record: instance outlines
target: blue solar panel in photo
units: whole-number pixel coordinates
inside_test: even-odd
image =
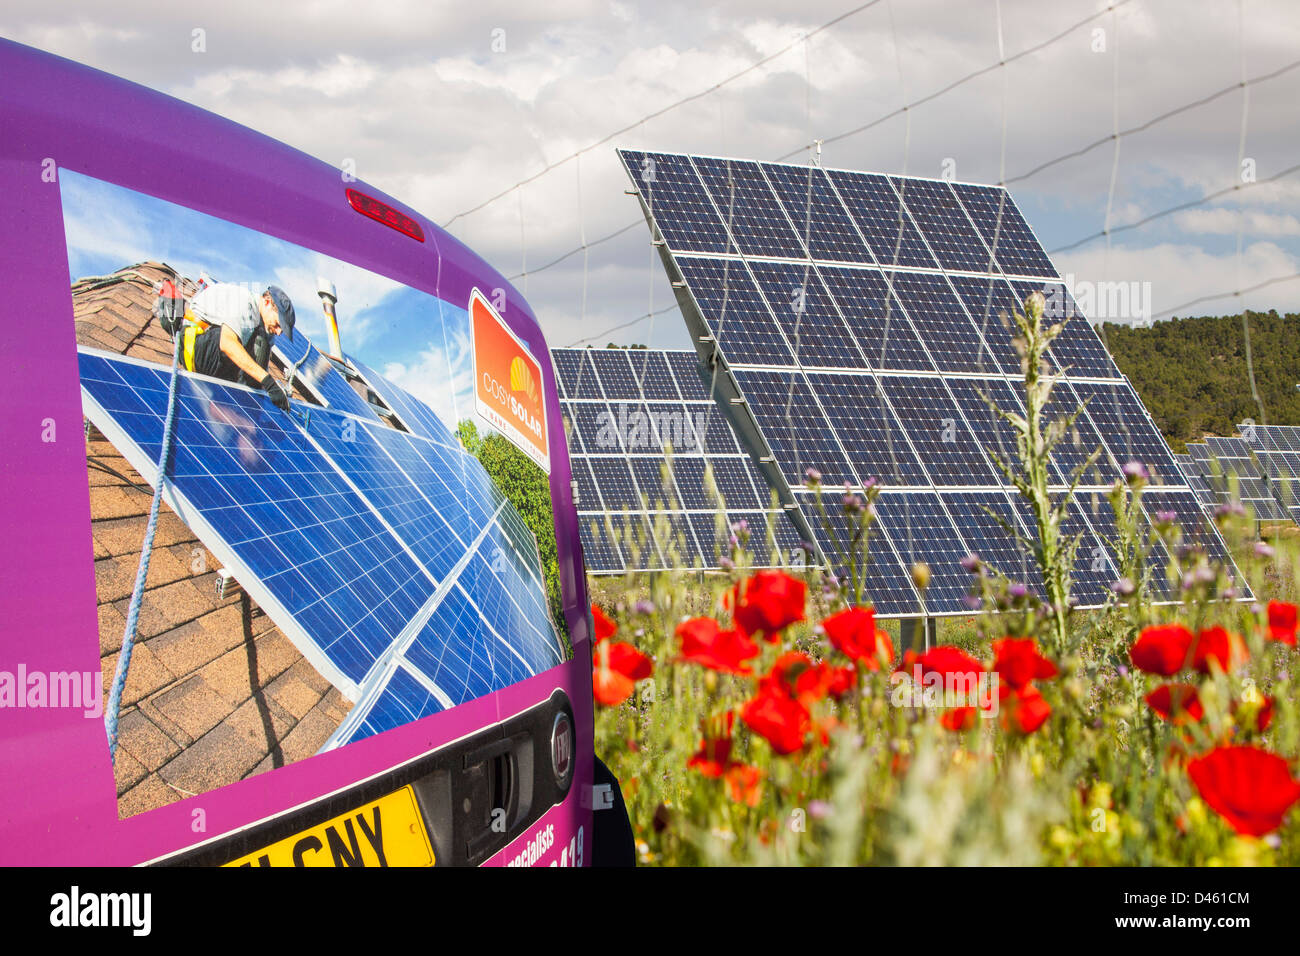
[[[604,397],[588,349],[558,349],[552,351],[556,364],[557,377],[562,395],[570,399],[600,399]]]
[[[685,408],[686,417],[682,421],[689,424],[695,435],[694,449],[702,449],[707,455],[720,455],[736,453],[739,449],[732,429],[717,406],[712,404],[687,404]],[[662,418],[660,421],[662,435]],[[683,431],[687,430],[684,424]]]
[[[954,491],[942,493],[943,500],[971,550],[990,566],[1005,575],[1012,581],[1031,585],[1041,594],[1041,576],[1031,551],[1008,529],[1008,525],[1025,540],[1034,541],[1032,533],[1020,524],[1016,510],[1002,490],[972,492]]]
[[[728,226],[740,253],[746,256],[802,259],[807,255],[783,209],[755,162],[693,157],[694,164],[713,199],[719,215]]]
[[[1062,330],[1049,349],[1056,365],[1066,370],[1069,375],[1079,377],[1120,378],[1121,374],[1096,331],[1079,309],[1063,283],[1050,282],[1012,281],[1012,287],[1020,302],[1035,291],[1043,293],[1046,303],[1043,319],[1044,325],[1064,322]]]
[[[397,414],[409,432],[448,447],[459,447],[459,443],[452,435],[447,426],[429,406],[356,359],[349,356],[349,361],[381,399]],[[468,417],[470,409],[465,409],[464,414]]]
[[[590,357],[595,366],[598,378],[608,399],[637,399],[641,397],[641,392],[625,351],[621,349],[595,349],[590,351]]]
[[[830,184],[824,171],[816,167],[799,167],[781,164],[761,164],[762,169],[781,201],[790,219],[813,259],[824,261],[872,262],[871,253]]]
[[[1006,281],[998,277],[950,276],[952,283],[960,299],[999,364],[989,370],[1015,375],[1021,375],[1021,359],[1013,343],[1019,333],[1012,316],[1022,308],[1013,290]]]
[[[838,305],[849,333],[863,351],[870,366],[878,369],[934,371],[934,366],[897,299],[890,294],[884,275],[880,271],[820,266],[819,273],[831,296]]]
[[[677,400],[680,396],[676,386],[672,372],[662,351],[646,349],[636,349],[629,352],[628,357],[633,370],[633,376],[640,385],[644,397],[648,400]]]
[[[627,459],[641,496],[646,499],[650,510],[677,510],[680,506],[681,497],[674,479],[675,475],[664,475],[665,459],[657,456],[635,456]],[[674,473],[678,471],[678,466],[691,459],[674,460]]]
[[[987,453],[992,453],[989,457],[990,466],[994,468],[1001,484],[1006,484],[1004,473],[993,463],[993,454],[1014,469],[1019,468],[1018,449],[1018,435],[1013,425],[987,403],[990,399],[1000,410],[1024,417],[1025,413],[1018,394],[1006,380],[997,378],[980,379],[962,378],[949,378],[944,381],[971,429],[978,446]],[[1049,480],[1053,484],[1065,483],[1066,479],[1054,462]]]
[[[1057,272],[1005,189],[992,186],[952,183],[952,187],[989,248],[994,251],[995,257],[1003,272],[1011,275],[1057,277]]]
[[[1002,484],[951,397],[943,380],[936,378],[907,378],[890,376],[881,379],[886,396],[900,419],[908,423],[907,433],[933,483],[937,485],[993,485]]]
[[[1149,517],[1154,519],[1161,513],[1170,513],[1181,529],[1184,543],[1201,548],[1212,559],[1226,564],[1241,583],[1241,578],[1230,558],[1222,540],[1197,503],[1194,495],[1189,492],[1169,489],[1149,488],[1144,492],[1142,504]]]
[[[621,511],[627,509],[641,509],[643,505],[627,459],[620,456],[588,456],[587,461],[590,466],[606,510],[611,511]]]
[[[581,442],[582,448],[589,454],[620,452],[624,450],[620,437],[617,417],[604,402],[574,402],[569,405],[571,421]]]
[[[691,351],[672,351],[665,353],[683,401],[703,401],[712,400],[709,389],[710,379],[705,379],[697,354]]]
[[[943,268],[949,270],[989,273],[998,271],[988,251],[947,182],[891,177],[891,181],[902,197],[905,206]]]
[[[737,365],[790,365],[794,360],[779,324],[775,322],[744,263],[725,259],[715,260],[681,257],[677,263],[695,298],[710,332]],[[691,392],[701,391],[692,385]],[[691,373],[696,382],[699,378]]]
[[[317,350],[309,343],[305,335],[299,334],[292,343],[283,335],[276,335],[273,340],[273,348],[286,367],[286,374],[291,366],[301,362],[295,374],[295,381],[332,409],[357,415],[367,420],[377,419],[377,414],[367,401],[356,392],[343,375]]]
[[[1087,402],[1087,414],[1100,432],[1105,435],[1112,454],[1122,464],[1130,460],[1139,460],[1151,471],[1153,482],[1159,484],[1181,484],[1181,474],[1163,437],[1149,419],[1135,392],[1127,382],[1103,383],[1076,381],[1072,385],[1079,400]]]
[[[811,263],[750,262],[750,266],[788,341],[795,351],[798,363],[806,367],[865,368],[866,363],[847,327],[826,292]]]
[[[620,150],[619,154],[643,201],[649,208],[668,246],[676,252],[726,253],[730,247],[725,228],[719,214],[704,189],[689,158],[679,155]]]
[[[900,426],[884,394],[871,376],[828,373],[811,373],[809,379],[815,393],[829,398],[836,410],[833,426],[860,482],[874,477],[888,485],[927,485],[929,481],[922,465],[912,451],[906,433]],[[827,485],[854,479],[818,469],[823,472],[823,480]]]
[[[799,532],[784,512],[744,511],[729,509],[728,515],[733,527],[745,528],[749,534],[747,545],[757,566],[782,565],[796,565],[801,558],[807,563],[807,555],[802,550]]]
[[[1052,453],[1052,462],[1068,482],[1076,468],[1081,468],[1096,451],[1096,458],[1083,474],[1082,483],[1110,483],[1119,473],[1112,462],[1100,435],[1085,410],[1077,415]],[[1049,401],[1043,411],[1043,421],[1049,422],[1068,417],[1080,408],[1081,400],[1068,382],[1061,381],[1053,390]]]
[[[399,667],[395,670],[370,707],[365,718],[349,737],[349,741],[365,738],[406,724],[444,709],[438,699],[404,668]]]
[[[617,544],[612,535],[607,531],[605,523],[608,512],[599,513],[580,513],[578,519],[579,532],[583,549],[584,564],[589,571],[600,573],[611,572],[621,572],[625,569],[624,561]]]
[[[900,273],[893,273],[893,290],[924,345],[930,353],[940,372],[975,372],[987,374],[999,372],[1002,367],[983,346],[973,322],[966,314],[944,275],[933,273]]]
[[[857,480],[834,438],[834,434],[816,402],[802,373],[753,370],[736,372],[736,379],[765,439],[789,483],[798,485],[804,482],[806,469],[813,468],[821,472],[826,483],[833,484]]]
[[[828,170],[827,175],[878,262],[882,266],[898,266],[933,269],[938,266],[930,253],[912,221],[902,209],[896,192],[887,177],[875,174],[834,170]]]
[[[1076,552],[1072,575],[1072,593],[1079,603],[1089,607],[1105,603],[1114,594],[1110,586],[1118,577],[1117,571],[1112,562],[1112,551],[1097,533],[1084,510],[1083,497],[1078,497],[1071,505],[1061,526],[1062,533],[1066,538],[1081,534]],[[1027,503],[1017,502],[1018,507],[1022,507],[1022,517],[1030,517]],[[1030,524],[1030,528],[1036,528],[1036,524]]]
[[[748,458],[740,457],[719,457],[708,458],[708,463],[711,468],[714,485],[724,501],[729,508],[750,508],[756,505],[758,509],[765,509],[769,503],[768,488],[765,481],[757,491],[752,483]]]
[[[560,663],[560,643],[550,619],[536,541],[475,460],[454,448],[329,410],[315,409],[304,422],[272,408],[259,392],[182,375],[169,485],[182,515],[200,515],[217,540],[206,540],[298,645],[311,644],[328,678],[361,687],[366,714],[347,737],[353,739],[442,708],[432,687],[456,704]],[[79,359],[88,415],[127,447],[120,449],[135,463],[157,458],[166,404],[167,370],[82,350]],[[465,594],[476,610],[453,627],[446,623],[456,595]],[[421,669],[421,681],[403,673],[403,666]]]
[[[965,598],[971,589],[972,577],[961,565],[961,560],[971,552],[934,492],[880,494],[876,501],[879,522],[888,535],[904,565],[909,567],[918,562],[924,562],[930,569],[931,577],[924,595],[926,609],[933,613],[958,613],[967,609]]]

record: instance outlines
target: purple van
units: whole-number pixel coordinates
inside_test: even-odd
[[[4,377],[0,660],[0,863],[50,865],[586,865],[592,863],[593,725],[588,605],[565,439],[548,347],[529,305],[499,273],[436,225],[361,181],[257,133],[137,85],[0,39],[0,275]]]

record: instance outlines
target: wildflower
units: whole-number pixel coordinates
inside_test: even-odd
[[[1117,580],[1110,585],[1110,589],[1117,594],[1124,596],[1129,596],[1133,594],[1136,589],[1134,584],[1131,579],[1125,577]]]
[[[822,475],[816,468],[808,467],[805,472],[805,483],[809,486],[815,486],[821,483]]]
[[[910,571],[912,579],[918,590],[924,592],[930,582],[931,576],[931,571],[928,565],[924,562],[916,562],[912,564]]]
[[[793,697],[808,710],[813,704],[829,695],[839,698],[852,687],[857,673],[851,668],[836,668],[825,662],[814,664],[804,652],[792,651],[779,656],[769,674],[759,680],[759,688],[779,691]]]
[[[1145,628],[1130,650],[1130,658],[1135,667],[1146,672],[1163,676],[1171,676],[1181,670],[1187,660],[1190,647],[1195,638],[1191,631],[1179,623]]]
[[[1274,698],[1255,691],[1244,695],[1240,702],[1234,701],[1231,710],[1233,716],[1240,726],[1247,727],[1253,725],[1254,729],[1261,733],[1266,731],[1271,722],[1274,708]]]
[[[593,651],[593,695],[598,702],[606,706],[617,706],[633,694],[635,682],[651,676],[652,666],[650,658],[638,651],[630,644],[605,640],[597,643]]]
[[[1163,719],[1172,723],[1199,722],[1205,714],[1196,687],[1188,684],[1163,684],[1147,695],[1145,700],[1155,713]]]
[[[761,687],[757,695],[745,704],[741,712],[741,719],[756,733],[764,737],[778,754],[787,755],[795,752],[803,747],[805,737],[811,727],[811,718],[806,708],[786,692],[769,683]]]
[[[1014,599],[1020,599],[1026,597],[1028,593],[1028,589],[1025,584],[1018,582],[1013,582],[1008,585],[1007,594]]]
[[[974,573],[980,569],[982,562],[978,555],[972,552],[968,554],[960,560],[961,567],[969,572]]]
[[[592,612],[595,628],[595,634],[597,642],[601,642],[612,636],[617,630],[617,625],[607,617],[601,608],[597,605],[592,605]]]
[[[1014,690],[1020,690],[1035,679],[1051,679],[1058,675],[1058,670],[1054,663],[1039,652],[1034,638],[1017,638],[1010,637],[992,641],[991,645],[995,656],[992,670],[998,673],[1000,680]]]
[[[735,716],[732,710],[717,717],[707,718],[701,722],[703,737],[698,751],[688,759],[687,765],[707,777],[714,778],[721,778],[731,764],[732,734]]]
[[[642,599],[637,601],[635,608],[636,614],[647,615],[652,614],[656,609],[652,601]]]
[[[760,655],[760,648],[739,629],[720,630],[717,621],[711,618],[701,617],[682,622],[675,631],[681,642],[681,661],[696,663],[715,671],[744,675],[752,674],[752,670],[745,662]]]
[[[804,620],[804,607],[806,596],[806,584],[780,571],[758,571],[746,582],[742,590],[738,585],[734,592],[736,603],[734,613],[736,624],[749,636],[761,635],[770,642],[775,642],[781,630],[793,623]]]
[[[1130,460],[1123,467],[1123,473],[1130,484],[1148,480],[1150,476],[1148,470],[1142,462],[1135,460]]]
[[[740,763],[733,763],[726,769],[725,778],[729,797],[734,801],[755,808],[761,799],[761,791],[762,771],[757,767]]]
[[[1289,808],[1300,799],[1300,783],[1293,779],[1287,763],[1282,757],[1252,746],[1227,746],[1218,748],[1188,763],[1187,771],[1202,798],[1240,834],[1258,837],[1279,829]]]
[[[1018,690],[1014,690],[1005,684],[1000,688],[1001,704],[999,717],[1004,730],[1011,731],[1015,730],[1024,735],[1032,734],[1044,724],[1050,715],[1051,707],[1031,683]]]
[[[874,627],[874,609],[854,607],[837,613],[823,622],[823,627],[833,646],[852,660],[862,660],[865,667],[871,670],[879,670],[882,660],[892,663],[894,651],[887,635]]]
[[[1261,541],[1255,544],[1254,550],[1257,556],[1263,558],[1271,558],[1275,556],[1275,551],[1273,547],[1265,542]]]
[[[1297,646],[1297,607],[1293,604],[1273,600],[1268,603],[1268,626],[1270,638],[1294,647]]]
[[[1158,523],[1169,525],[1173,523],[1177,517],[1177,512],[1173,510],[1161,510],[1156,512],[1156,519]]]
[[[1231,633],[1222,627],[1217,626],[1199,631],[1193,650],[1192,667],[1204,674],[1210,674],[1210,662],[1215,661],[1222,670],[1227,671],[1245,660],[1247,652],[1239,636]]]

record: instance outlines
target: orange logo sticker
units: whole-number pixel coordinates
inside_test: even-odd
[[[526,349],[476,287],[471,293],[470,318],[475,385],[475,409],[487,422],[515,444],[549,475],[550,465],[542,370],[540,364]]]

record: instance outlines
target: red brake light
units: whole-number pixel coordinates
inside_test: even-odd
[[[358,212],[390,227],[422,243],[425,241],[423,229],[415,220],[385,203],[349,187],[346,193],[350,205]]]

